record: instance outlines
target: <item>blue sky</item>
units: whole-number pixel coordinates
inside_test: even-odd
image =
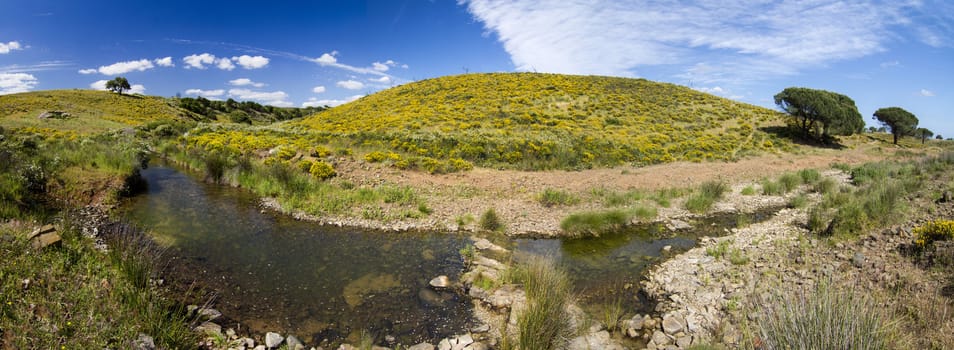
[[[870,116],[879,107],[900,106],[920,117],[921,125],[945,136],[954,136],[954,2],[942,0],[748,1],[737,0],[641,1],[572,0],[485,0],[271,1],[97,1],[3,0],[0,4],[0,93],[69,88],[101,88],[105,81],[119,75],[126,77],[138,93],[246,100],[281,106],[335,105],[396,85],[433,77],[465,73],[527,71],[636,77],[679,84],[736,100],[774,108],[772,96],[786,87],[799,86],[837,91],[853,98],[869,125],[876,125]]]

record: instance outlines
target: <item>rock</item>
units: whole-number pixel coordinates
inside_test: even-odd
[[[38,119],[64,119],[69,118],[72,116],[70,113],[62,111],[45,111],[38,115]]]
[[[475,240],[474,247],[479,250],[489,250],[499,252],[506,252],[506,249],[495,244],[484,238],[480,238]]]
[[[418,296],[420,301],[429,306],[440,306],[444,304],[444,299],[439,293],[427,288],[423,288],[419,291]]]
[[[289,335],[285,340],[288,349],[291,350],[301,350],[305,348],[304,344],[296,337],[293,335]]]
[[[671,251],[672,247],[671,245],[667,245],[662,248],[663,253],[664,252],[668,252],[667,253]]]
[[[954,201],[954,196],[951,191],[947,190],[945,190],[939,199],[938,202],[943,203],[948,203]]]
[[[682,337],[677,337],[676,341],[676,345],[680,348],[684,348],[682,349],[688,348],[691,344],[692,338],[689,336],[680,336]]]
[[[662,323],[665,333],[671,335],[675,334],[685,329],[685,325],[686,321],[682,316],[674,314],[667,314],[664,318]]]
[[[431,287],[438,288],[447,288],[451,286],[451,283],[449,279],[446,275],[440,275],[430,280],[429,284]]]
[[[155,350],[156,346],[153,337],[147,335],[143,333],[139,333],[137,338],[134,343],[133,349],[138,350]]]
[[[620,350],[624,349],[622,346],[612,339],[608,331],[603,330],[598,332],[592,333],[572,339],[566,348],[569,350],[586,350],[595,349]]]
[[[860,268],[864,265],[865,259],[865,255],[860,252],[856,252],[852,258],[852,263],[855,267]]]
[[[216,319],[222,316],[222,313],[215,309],[211,308],[202,308],[197,310],[197,314],[199,319],[211,321]]]
[[[481,256],[476,256],[473,263],[480,266],[484,266],[490,268],[499,270],[503,270],[507,268],[507,267],[498,261],[488,258]]]
[[[438,350],[452,350],[452,346],[449,339],[446,338],[441,340],[437,346]]]
[[[206,321],[194,328],[194,331],[205,334],[210,335],[221,335],[222,327],[215,323]]]
[[[253,350],[265,350],[267,349],[265,345],[257,345],[259,346],[255,346]]]
[[[651,340],[658,346],[662,346],[670,344],[672,341],[672,339],[664,333],[661,331],[657,330],[652,333]]]
[[[408,347],[407,350],[434,350],[435,346],[429,343],[424,342],[426,343],[421,343]]]
[[[273,332],[267,332],[265,338],[265,346],[268,348],[276,348],[284,341],[284,337],[277,333]]]
[[[44,226],[36,230],[28,236],[32,246],[36,249],[42,249],[52,245],[60,245],[62,240],[61,236],[56,231],[52,225],[44,225]]]
[[[485,333],[490,331],[490,326],[486,324],[482,324],[472,328],[471,331],[473,333]]]
[[[33,239],[33,238],[42,234],[55,232],[56,230],[54,226],[50,224],[46,224],[36,229],[29,234],[28,234],[27,238],[28,240]]]
[[[489,350],[490,348],[487,344],[480,342],[475,342],[465,347],[464,350]]]
[[[684,221],[674,219],[670,221],[666,224],[667,228],[672,231],[687,230],[692,228],[692,226],[688,223]]]

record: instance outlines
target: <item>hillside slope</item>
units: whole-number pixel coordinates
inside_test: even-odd
[[[763,131],[758,127],[784,125],[783,115],[771,110],[728,100],[680,86],[638,79],[529,73],[490,73],[441,77],[398,86],[312,116],[288,124],[292,129],[355,138],[365,145],[382,146],[398,153],[440,159],[461,159],[485,166],[524,169],[573,169],[632,163],[643,165],[681,160],[733,160],[745,155],[786,150],[791,144]]]
[[[85,134],[101,132],[120,128],[140,125],[151,121],[176,119],[181,112],[165,98],[153,96],[129,95],[120,95],[104,91],[84,90],[51,90],[5,95],[0,95],[0,125],[10,128],[23,128],[27,127]],[[39,118],[40,114],[51,111],[69,112],[69,117],[51,118]]]

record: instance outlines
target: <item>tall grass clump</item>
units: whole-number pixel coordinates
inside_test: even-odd
[[[542,350],[563,348],[574,332],[570,320],[570,316],[567,311],[567,306],[571,300],[571,285],[565,272],[556,267],[553,261],[542,257],[533,257],[526,262],[525,273],[521,277],[527,296],[528,303],[526,309],[517,317],[517,344],[519,349],[538,349]]]
[[[560,226],[563,231],[574,236],[583,236],[585,235],[598,236],[604,233],[623,228],[628,224],[632,218],[633,214],[623,210],[614,210],[598,211],[575,213],[570,215],[561,222]]]
[[[686,209],[694,213],[703,213],[709,210],[715,202],[722,198],[723,194],[727,191],[728,188],[726,184],[720,181],[710,181],[702,184],[698,190],[687,198],[685,204]]]
[[[821,174],[817,170],[813,169],[804,169],[799,171],[798,170],[798,175],[801,179],[801,182],[805,184],[813,184],[821,179]]]
[[[853,236],[873,228],[892,224],[902,219],[905,208],[905,195],[918,189],[921,185],[922,170],[911,163],[878,162],[865,164],[851,170],[852,182],[856,185],[856,189],[844,188],[840,191],[832,191],[824,196],[820,205],[809,211],[808,227],[814,232],[823,235],[842,235]]]
[[[792,173],[786,173],[779,177],[778,182],[782,186],[783,193],[787,193],[792,191],[798,188],[802,183],[802,178],[798,174]]]
[[[867,298],[856,294],[849,289],[839,291],[825,283],[820,283],[814,291],[780,295],[765,303],[756,321],[761,331],[761,337],[767,349],[890,349],[899,348],[901,337],[899,329],[899,322],[893,319],[880,307]]]
[[[501,231],[505,228],[502,220],[497,214],[494,208],[489,208],[482,214],[480,218],[478,223],[481,228],[488,231]]]
[[[537,201],[545,207],[563,206],[575,204],[579,202],[579,198],[565,191],[550,188],[544,189],[544,191],[537,195]]]

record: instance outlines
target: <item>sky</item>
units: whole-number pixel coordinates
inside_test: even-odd
[[[918,116],[920,125],[946,137],[954,137],[954,2],[947,0],[846,0],[842,1],[700,0],[671,1],[521,0],[214,1],[1,0],[0,5],[0,94],[53,89],[103,89],[106,81],[120,75],[128,79],[137,94],[247,100],[278,106],[335,106],[390,87],[429,78],[467,73],[520,71],[632,77],[677,84],[746,103],[775,108],[773,96],[787,87],[796,86],[835,91],[853,98],[869,126],[878,126],[871,116],[877,108],[899,106]]]

